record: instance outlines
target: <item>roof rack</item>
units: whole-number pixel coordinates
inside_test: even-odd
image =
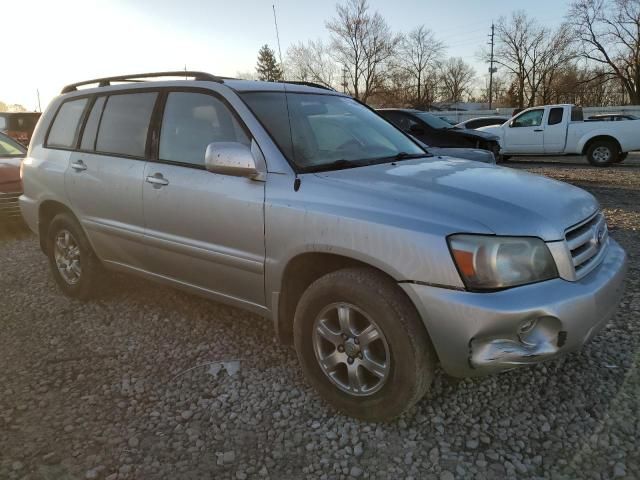
[[[304,81],[289,81],[283,80],[279,82],[282,83],[298,85],[313,87],[325,90],[336,91],[334,88],[325,85],[312,82]]]
[[[144,81],[143,79],[163,77],[190,77],[194,80],[207,81],[211,81],[219,83],[223,83],[224,78],[213,75],[208,73],[196,71],[169,71],[167,72],[158,72],[134,74],[99,78],[70,84],[64,87],[61,93],[63,94],[76,91],[77,87],[86,85],[95,84],[99,87],[109,86],[113,82],[137,82]]]

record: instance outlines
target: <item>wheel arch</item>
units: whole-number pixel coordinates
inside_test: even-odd
[[[40,247],[43,253],[47,254],[47,239],[48,227],[55,216],[61,213],[67,213],[74,218],[80,223],[75,215],[68,206],[56,200],[45,200],[40,205],[38,209],[38,231]]]
[[[602,134],[604,135],[598,135],[586,140],[582,149],[582,154],[586,155],[589,149],[595,142],[602,141],[613,142],[618,148],[618,152],[622,152],[622,148],[620,142],[614,137],[610,135]]]
[[[368,262],[345,255],[326,252],[303,252],[291,258],[287,263],[283,271],[280,284],[280,291],[276,294],[277,299],[272,306],[274,312],[273,319],[277,337],[281,343],[289,345],[293,343],[293,321],[296,308],[302,295],[309,285],[319,278],[334,271],[346,268],[362,267],[377,271],[397,284],[398,279],[388,272]],[[408,300],[415,306],[412,299],[407,295]],[[400,289],[405,294],[404,290]]]

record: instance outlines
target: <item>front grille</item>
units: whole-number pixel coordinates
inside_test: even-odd
[[[17,219],[21,218],[21,213],[18,199],[22,193],[17,192],[15,193],[6,193],[0,192],[0,218],[9,219]]]
[[[594,268],[598,263],[607,244],[608,238],[608,231],[606,221],[602,212],[598,212],[581,223],[572,227],[566,231],[565,238],[570,251],[573,264],[577,278],[581,278]]]

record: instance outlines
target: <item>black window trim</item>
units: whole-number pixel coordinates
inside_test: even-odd
[[[152,115],[152,119],[151,124],[153,128],[151,142],[150,140],[149,162],[154,163],[170,165],[201,170],[206,170],[205,165],[200,165],[184,162],[160,159],[159,154],[160,137],[161,133],[166,102],[170,93],[199,93],[213,97],[220,101],[229,111],[238,123],[240,127],[245,133],[251,144],[255,139],[252,133],[231,103],[220,93],[210,89],[201,87],[163,87],[161,96]]]
[[[157,106],[163,88],[159,87],[148,87],[146,88],[137,88],[89,93],[70,97],[61,102],[57,109],[53,119],[48,126],[43,147],[48,149],[99,155],[144,161],[149,161],[148,155],[150,135],[153,124],[153,114]],[[108,97],[117,95],[130,94],[134,93],[158,93],[152,110],[145,147],[145,156],[137,156],[124,154],[99,151],[96,148],[98,135],[101,124],[104,111],[108,101]],[[71,148],[52,146],[48,146],[48,139],[50,131],[59,111],[64,104],[68,102],[84,98],[89,99],[81,117],[80,131],[75,143],[75,147]],[[102,109],[94,141],[93,150],[88,150],[80,148],[82,139],[88,118],[93,107],[98,97],[106,97]]]

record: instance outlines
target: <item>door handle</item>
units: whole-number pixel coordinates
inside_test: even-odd
[[[87,167],[82,160],[78,160],[77,162],[71,163],[70,167],[76,171],[82,171],[87,170]]]
[[[545,130],[541,129],[534,129],[534,132],[542,132]]]
[[[161,173],[155,173],[154,175],[146,177],[146,181],[154,186],[154,188],[160,188],[169,184],[169,182],[166,178],[165,179]]]

